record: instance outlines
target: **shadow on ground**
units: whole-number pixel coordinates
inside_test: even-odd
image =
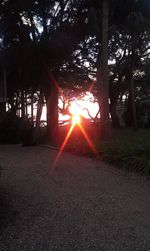
[[[13,207],[11,203],[12,198],[12,194],[4,189],[4,188],[0,186],[0,232],[4,230],[7,226],[13,224],[13,223],[15,219],[17,214],[17,210],[13,208]]]

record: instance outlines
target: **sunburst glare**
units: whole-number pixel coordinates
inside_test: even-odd
[[[77,125],[75,124],[80,124],[81,121],[80,114],[72,114],[72,120],[71,118],[72,124]]]

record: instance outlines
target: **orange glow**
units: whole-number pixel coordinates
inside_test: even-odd
[[[56,166],[57,163],[66,145],[70,137],[72,132],[76,125],[79,127],[87,142],[92,150],[97,157],[98,155],[98,154],[93,143],[86,132],[81,123],[81,119],[80,115],[84,116],[86,117],[85,109],[86,111],[88,109],[90,113],[91,101],[82,99],[84,100],[78,99],[80,100],[75,100],[79,102],[72,102],[70,109],[69,108],[71,115],[72,113],[72,125],[69,130],[63,143],[52,165],[52,167],[50,171],[49,172],[50,175],[52,175]],[[43,65],[44,65],[46,70],[48,74],[49,79],[52,84],[54,88],[57,92],[61,92],[61,94],[64,98],[65,100],[65,96],[61,90],[55,78],[52,73],[50,73],[48,68],[44,61],[43,60]],[[89,93],[86,93],[85,97],[86,95],[89,99],[90,97],[90,92],[93,88],[95,81],[92,82],[89,89]],[[94,105],[91,111],[92,113],[96,111],[95,110]],[[87,114],[88,119],[89,117],[89,115]],[[96,110],[98,109],[96,106]],[[97,106],[99,105],[97,104],[96,104]],[[85,108],[84,107],[85,105]]]
[[[69,109],[70,113],[73,115],[79,115],[81,111],[82,108],[81,107],[77,105],[75,101],[73,101],[70,106]]]
[[[79,124],[79,126],[81,130],[81,131],[83,134],[85,138],[91,149],[96,156],[98,156],[98,154],[94,145],[90,138],[81,124]]]
[[[90,92],[86,92],[84,96],[80,98],[76,98],[72,101],[70,103],[69,110],[71,114],[78,114],[82,117],[84,117],[88,119],[90,119],[89,113],[92,117],[95,117],[99,109],[98,103],[94,101],[94,97]],[[93,82],[90,87],[91,89],[94,84]]]
[[[68,140],[69,139],[72,132],[75,126],[75,124],[72,124],[72,125],[69,130],[69,132],[68,132],[66,137],[57,155],[52,165],[52,167],[49,173],[51,176],[59,159],[64,149],[66,144],[67,144]]]
[[[91,93],[96,82],[94,81],[90,84],[88,92]]]
[[[52,167],[49,173],[51,175],[52,175],[58,161],[60,157],[61,156],[64,149],[69,139],[74,128],[76,124],[74,123],[70,128],[64,141],[54,161],[52,165]],[[98,155],[97,151],[92,141],[81,124],[82,123],[78,123],[77,125],[78,125],[81,131],[90,147],[93,152],[97,157]]]
[[[73,125],[80,124],[81,121],[80,116],[79,114],[73,114],[72,117],[72,123]]]

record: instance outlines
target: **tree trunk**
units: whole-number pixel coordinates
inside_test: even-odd
[[[2,122],[5,117],[6,111],[6,102],[0,102],[0,124]]]
[[[31,121],[33,125],[34,120],[33,115],[34,117],[33,111],[34,107],[33,106],[33,102],[34,94],[32,89],[31,92]]]
[[[7,80],[6,69],[3,69],[3,78],[0,84],[0,122],[4,119],[6,112],[6,108],[7,92],[6,90],[7,86]]]
[[[25,105],[24,92],[25,91],[21,90],[21,116],[24,121],[25,119]]]
[[[49,94],[46,99],[47,111],[47,126],[48,138],[51,144],[57,144],[58,140],[58,89],[54,86],[56,85],[51,84],[51,89]]]
[[[40,92],[39,97],[39,98],[37,106],[37,110],[36,123],[36,128],[38,128],[39,130],[40,126],[41,118],[43,107],[44,102],[43,101],[43,96]]]
[[[102,63],[98,70],[99,72],[99,76],[98,81],[100,96],[99,100],[100,112],[100,118],[101,116],[100,123],[100,130],[101,138],[104,139],[108,139],[110,135],[110,130],[109,111],[109,93],[108,74],[108,25],[109,5],[109,1],[107,0],[103,0],[102,15],[102,59]],[[100,69],[101,66],[101,71]]]
[[[134,86],[133,71],[131,66],[131,72],[128,74],[130,75],[129,78],[129,99],[131,110],[132,117],[131,120],[132,125],[134,130],[137,130],[137,119],[136,112],[135,99],[134,90]]]
[[[25,95],[25,117],[28,118],[28,105],[26,91],[24,95]]]
[[[118,103],[111,101],[110,108],[111,117],[112,123],[113,128],[119,128],[120,126],[118,118],[116,111],[116,104]]]

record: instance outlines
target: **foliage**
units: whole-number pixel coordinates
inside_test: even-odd
[[[0,143],[11,144],[13,144],[20,143],[21,137],[21,119],[14,114],[15,113],[8,111],[3,121],[1,122],[0,127]]]
[[[98,154],[100,159],[108,163],[124,169],[150,175],[150,130],[140,130],[136,132],[128,129],[117,129],[113,130],[112,136],[110,141],[103,141],[99,142],[97,138],[97,132],[94,126],[85,127],[86,131],[92,140],[92,141],[96,147]],[[85,139],[82,135],[79,129],[76,129],[72,134],[65,148],[65,150],[73,153],[79,155],[87,156],[91,157],[95,157],[91,149],[88,145]],[[63,126],[60,130],[60,135],[66,135],[68,129]],[[63,142],[63,136],[62,139]]]
[[[22,146],[31,146],[35,145],[34,134],[34,129],[31,121],[27,119],[24,121],[22,121],[21,132],[21,140]]]
[[[46,0],[19,0],[15,1],[9,0],[2,0],[0,4],[0,50],[0,67],[6,67],[7,75],[7,81],[8,101],[12,109],[16,106],[16,111],[19,106],[23,107],[25,102],[20,96],[22,92],[26,97],[38,92],[48,104],[48,98],[53,98],[53,83],[51,75],[55,78],[56,82],[65,90],[69,89],[74,92],[81,93],[86,90],[97,77],[97,70],[100,66],[102,55],[102,32],[101,28],[102,10],[102,1],[96,0],[93,1],[89,0],[68,0],[64,1]],[[150,5],[148,0],[109,0],[109,63],[109,86],[110,108],[113,122],[116,117],[114,113],[118,100],[122,100],[123,96],[129,97],[129,73],[131,70],[131,65],[133,65],[134,78],[140,80],[136,86],[135,97],[139,99],[143,93],[149,94],[149,81],[144,86],[142,79],[149,80],[149,64],[150,18],[149,13]],[[99,101],[97,84],[94,84],[91,90]],[[50,116],[52,124],[54,120],[54,116]],[[140,77],[137,72],[144,73]],[[57,99],[56,102],[52,107],[57,106]]]
[[[116,132],[114,136],[110,142],[105,144],[103,143],[99,145],[99,147],[102,151],[103,152],[102,157],[102,159],[109,163],[110,163],[122,168],[125,168],[131,171],[138,171],[145,174],[150,174],[150,131],[144,130],[140,130],[142,131],[132,132],[134,131]]]

